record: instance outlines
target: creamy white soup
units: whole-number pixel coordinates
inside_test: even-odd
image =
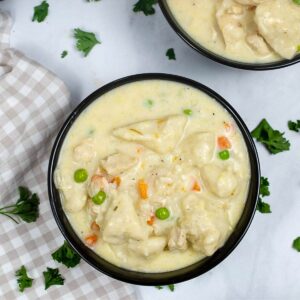
[[[85,244],[106,260],[116,265],[127,269],[148,272],[163,272],[177,269],[187,266],[215,253],[226,241],[234,229],[242,213],[248,193],[250,173],[248,152],[242,135],[234,120],[224,108],[213,99],[199,90],[183,84],[161,80],[146,80],[125,85],[108,92],[90,105],[78,118],[70,130],[63,144],[55,174],[55,183],[60,192],[63,206],[72,226]]]
[[[221,56],[234,60],[252,63],[264,63],[293,58],[300,52],[300,4],[296,4],[294,0],[167,0],[168,5],[175,18],[180,25],[191,37],[205,48]]]

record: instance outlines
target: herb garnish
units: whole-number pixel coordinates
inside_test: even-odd
[[[16,223],[18,224],[20,219],[28,223],[36,221],[39,216],[39,202],[40,204],[39,198],[36,193],[32,194],[27,187],[20,187],[18,188],[19,192],[19,198],[15,204],[0,208],[0,214],[4,215],[8,217]]]
[[[40,23],[41,22],[43,22],[46,18],[48,14],[49,4],[48,5],[47,1],[43,1],[40,5],[34,7],[34,13],[32,18],[32,22],[36,21]]]
[[[26,289],[24,288],[28,288],[32,286],[33,279],[29,277],[28,278],[27,271],[24,265],[22,265],[20,269],[16,271],[15,275],[18,277],[17,280],[18,285],[19,287],[19,291],[22,292]]]
[[[262,213],[271,213],[270,205],[269,204],[262,201],[262,198],[270,195],[269,187],[269,183],[268,178],[264,177],[261,177],[259,195],[259,197],[257,205],[257,210]]]
[[[174,284],[169,284],[171,285],[168,285],[169,290],[173,292],[174,292],[175,288]],[[155,286],[155,288],[157,288],[159,290],[163,289],[163,286]]]
[[[292,121],[288,121],[288,128],[292,131],[299,132],[300,128],[300,120],[298,120],[294,122]]]
[[[71,268],[75,267],[76,265],[80,263],[80,257],[69,245],[65,240],[64,243],[64,244],[52,254],[52,258],[57,261],[64,264],[66,267]]]
[[[167,50],[166,55],[167,56],[169,60],[176,60],[176,57],[175,52],[173,48],[171,48]]]
[[[134,4],[133,12],[143,12],[146,16],[155,14],[155,10],[153,6],[158,3],[158,0],[139,0],[138,2]]]
[[[276,154],[280,152],[286,151],[290,149],[290,142],[283,137],[284,133],[279,132],[278,130],[274,130],[267,121],[266,119],[263,119],[255,129],[251,132],[252,136],[253,137],[257,139],[257,141],[258,141],[264,144],[271,154]]]
[[[192,111],[191,109],[183,109],[183,113],[188,116],[191,116],[193,112]]]
[[[300,252],[300,237],[296,238],[293,242],[293,243],[292,247],[299,252]]]
[[[55,285],[63,285],[65,279],[62,277],[57,268],[55,269],[54,269],[47,267],[47,271],[44,271],[43,273],[44,277],[45,289],[46,291],[50,286]]]
[[[78,28],[76,29],[74,29],[74,36],[77,41],[76,43],[76,47],[79,51],[83,52],[85,57],[88,55],[95,45],[100,44],[101,42],[97,40],[97,39],[94,33],[84,31]]]
[[[298,5],[300,5],[300,0],[293,0],[294,3]]]
[[[61,54],[61,58],[65,58],[68,54],[68,51],[64,50]]]

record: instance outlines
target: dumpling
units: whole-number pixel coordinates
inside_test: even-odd
[[[263,56],[269,55],[271,52],[270,48],[269,47],[263,38],[263,37],[258,34],[258,33],[255,32],[248,35],[247,34],[246,41],[253,51],[257,53],[258,55]]]
[[[220,4],[217,4],[217,8],[216,17],[218,25],[222,33],[226,47],[227,49],[235,50],[244,39],[246,34],[244,26],[244,22],[249,18],[249,14],[252,12],[248,10],[246,6],[239,4],[232,0],[222,0]]]
[[[55,171],[54,178],[56,187],[60,190],[60,193],[63,200],[63,204],[64,208],[67,212],[79,212],[85,205],[87,200],[87,196],[85,188],[85,184],[79,184],[65,179],[66,177],[59,168]]]
[[[238,181],[235,174],[232,172],[226,169],[213,165],[209,165],[205,166],[201,169],[204,182],[207,188],[216,195],[222,198],[225,198],[233,195],[236,191],[238,183]]]
[[[148,235],[146,225],[145,223],[144,227],[140,220],[134,207],[133,200],[127,193],[123,192],[117,195],[109,210],[106,214],[104,218],[103,227],[103,234],[102,236],[104,241],[113,244],[120,244],[125,242],[131,239],[140,241],[147,239]]]
[[[187,240],[191,243],[194,250],[199,251],[208,256],[213,254],[218,248],[223,241],[221,233],[215,225],[214,222],[206,208],[205,204],[206,200],[198,197],[194,195],[190,195],[184,199],[183,204],[183,216],[180,222],[180,227],[185,231]]]
[[[293,58],[296,54],[298,45],[300,45],[300,6],[288,0],[274,0],[272,1],[267,1],[257,6],[255,14],[255,19],[260,33],[275,51],[284,58],[289,59]]]
[[[213,157],[216,143],[214,134],[210,133],[194,133],[182,141],[182,153],[184,158],[193,162],[198,166],[201,166],[210,162]]]
[[[138,162],[137,158],[132,157],[122,153],[118,153],[109,156],[105,159],[100,162],[102,166],[108,174],[115,176],[120,174],[120,173],[125,171],[135,166]]]
[[[152,237],[144,241],[138,241],[130,240],[128,244],[128,248],[135,253],[140,255],[143,256],[147,257],[151,255],[158,254],[162,252],[167,244],[167,241],[165,237]]]
[[[113,132],[114,136],[129,141],[137,142],[147,147],[152,150],[156,151],[160,153],[166,153],[173,150],[180,141],[187,122],[187,116],[176,115],[167,118],[147,121],[136,123],[131,125],[116,129]]]

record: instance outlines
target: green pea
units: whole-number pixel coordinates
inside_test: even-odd
[[[230,157],[230,152],[228,150],[224,150],[220,152],[219,153],[219,158],[222,160],[228,160]]]
[[[161,220],[167,220],[165,219],[169,218],[170,214],[169,210],[165,207],[160,207],[162,208],[158,208],[155,213],[156,217]]]
[[[103,191],[99,191],[96,195],[92,197],[92,200],[94,204],[99,205],[103,204],[104,200],[105,202],[106,197],[106,193]]]
[[[75,182],[80,183],[84,182],[86,181],[88,177],[88,173],[86,169],[79,169],[74,172],[74,178]]]
[[[190,109],[184,109],[183,112],[185,115],[190,116],[192,115],[192,110]]]

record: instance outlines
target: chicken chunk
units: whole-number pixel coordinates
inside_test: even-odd
[[[179,143],[185,128],[187,121],[187,116],[176,115],[167,118],[154,120],[144,121],[120,128],[114,130],[113,133],[116,137],[129,141],[137,142],[145,146],[154,151],[161,153],[166,153],[173,150],[178,143]]]
[[[226,48],[233,50],[238,46],[240,42],[244,40],[245,36],[245,31],[243,23],[249,13],[246,6],[244,6],[232,0],[223,0],[217,6],[216,19],[223,36]]]
[[[102,166],[108,174],[115,176],[135,166],[138,162],[137,158],[132,157],[122,153],[118,153],[109,156],[105,159],[100,162]]]
[[[73,150],[73,156],[75,161],[77,162],[81,162],[88,163],[92,161],[95,157],[96,155],[95,146],[92,141],[91,139],[86,139],[81,143],[76,146]]]
[[[225,198],[233,195],[236,191],[238,185],[238,181],[235,174],[232,172],[226,169],[213,165],[207,165],[202,168],[202,174],[204,182],[207,188],[216,195],[222,198]]]
[[[173,227],[173,228],[170,233],[168,244],[169,251],[170,250],[186,250],[188,246],[186,236],[186,230],[179,227]]]
[[[257,24],[259,32],[273,49],[275,51],[284,58],[289,59],[293,58],[296,54],[298,45],[300,45],[300,6],[292,2],[294,1],[282,0],[274,0],[272,1],[267,1],[257,6],[255,14],[255,21]]]

